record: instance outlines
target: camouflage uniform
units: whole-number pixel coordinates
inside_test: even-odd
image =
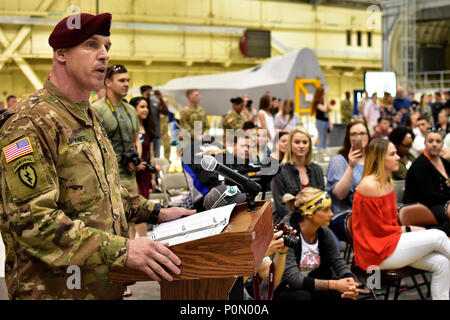
[[[225,115],[223,119],[223,128],[224,130],[229,129],[237,130],[238,129],[242,129],[243,125],[245,121],[244,117],[240,114],[233,108],[226,114]]]
[[[119,172],[115,154],[98,117],[89,103],[74,103],[48,80],[44,87],[15,105],[0,116],[0,146],[2,150],[0,172],[0,227],[6,251],[5,274],[10,299],[122,299],[123,285],[108,281],[108,269],[113,266],[123,267],[128,253],[128,221],[133,222],[154,220],[156,211],[154,204],[137,195],[131,195],[119,185]],[[5,154],[5,148],[27,138],[33,149],[13,160]],[[70,276],[67,269],[72,265],[80,266],[81,289],[68,289],[67,281]]]
[[[210,127],[207,118],[207,116],[204,110],[201,106],[197,106],[194,108],[187,106],[180,112],[180,124],[182,128],[186,130],[190,133],[191,139],[194,139],[194,121],[201,121],[202,125],[201,130],[202,128],[202,134],[207,131],[208,131]]]
[[[119,165],[120,184],[129,191],[136,194],[138,193],[137,181],[135,172],[131,172],[129,171],[121,165],[121,161],[123,153],[129,150],[135,141],[135,137],[139,130],[139,122],[135,108],[129,104],[122,101],[119,105],[114,106],[118,119],[115,118],[110,108],[103,97],[92,104],[92,106],[102,119],[101,125],[105,128],[107,135],[110,139]],[[120,122],[120,131],[118,125]]]
[[[342,123],[346,125],[350,123],[352,121],[353,115],[353,107],[350,100],[343,100],[341,103],[341,119]]]

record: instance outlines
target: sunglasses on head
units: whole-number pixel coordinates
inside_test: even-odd
[[[114,74],[119,73],[125,73],[127,72],[126,68],[122,65],[113,65],[113,66],[108,68],[106,74],[106,78],[110,79]]]

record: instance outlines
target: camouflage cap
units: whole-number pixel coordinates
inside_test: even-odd
[[[54,49],[74,47],[91,37],[92,35],[97,34],[106,36],[110,36],[110,31],[112,15],[109,13],[104,13],[97,15],[93,15],[86,13],[79,13],[67,17],[60,21],[55,27],[49,38],[49,44]]]

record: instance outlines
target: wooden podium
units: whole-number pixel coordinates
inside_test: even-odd
[[[161,280],[161,300],[225,300],[235,281],[235,277],[242,276],[254,276],[272,239],[273,229],[271,201],[255,201],[255,211],[248,212],[247,203],[236,205],[232,213],[230,222],[220,234],[206,238],[180,244],[170,248],[182,261],[180,275],[174,275],[174,281]],[[110,268],[109,280],[117,282],[152,281],[145,273],[127,268]]]

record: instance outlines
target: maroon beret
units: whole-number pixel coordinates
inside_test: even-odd
[[[55,49],[64,48],[69,48],[78,45],[92,36],[92,35],[97,34],[106,36],[110,36],[111,17],[111,13],[104,13],[97,15],[93,15],[85,13],[79,13],[67,17],[60,21],[55,27],[49,38],[49,43],[51,47]]]

